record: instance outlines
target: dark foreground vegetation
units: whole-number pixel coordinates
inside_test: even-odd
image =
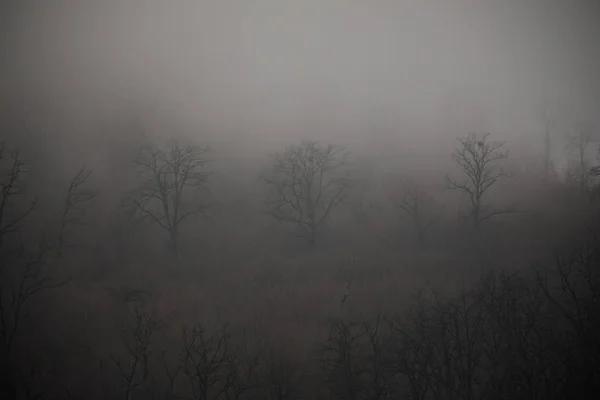
[[[273,168],[244,172],[255,189],[230,189],[236,182],[211,164],[212,149],[171,141],[164,145],[136,145],[121,153],[124,166],[103,181],[89,167],[75,168],[69,179],[50,179],[52,166],[38,164],[6,144],[0,151],[2,170],[0,206],[0,388],[3,398],[40,399],[592,399],[600,390],[600,236],[594,170],[573,172],[567,180],[550,176],[547,164],[541,173],[521,170],[509,160],[506,143],[493,141],[488,134],[462,136],[450,158],[457,166],[432,187],[425,177],[393,174],[383,185],[341,147],[305,142],[290,146],[273,157]]]

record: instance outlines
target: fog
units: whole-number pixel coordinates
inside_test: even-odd
[[[383,358],[365,374],[385,369],[385,382],[359,374],[344,381],[339,374],[347,365],[323,348],[356,351],[360,368],[382,349],[370,342],[353,349],[350,338],[368,338],[375,316],[397,321],[384,330],[393,354],[418,354],[397,336],[407,309],[412,322],[468,297],[491,333],[505,329],[491,310],[502,302],[489,282],[493,281],[522,300],[536,287],[540,309],[528,317],[555,323],[544,332],[557,332],[573,321],[573,296],[597,312],[597,268],[600,250],[596,229],[600,208],[600,3],[590,0],[467,1],[401,0],[24,0],[0,4],[0,125],[2,189],[0,200],[0,395],[32,399],[31,387],[61,398],[168,398],[245,399],[515,398],[525,392],[556,399],[581,388],[598,389],[598,319],[579,315],[574,336],[597,339],[540,338],[551,348],[544,370],[521,352],[500,361],[487,354],[484,363],[534,370],[540,381],[556,375],[556,387],[532,383],[478,383],[492,369],[456,375],[457,382],[471,379],[472,387],[459,389],[435,376],[432,358],[422,381],[414,382],[420,372]],[[201,375],[191,373],[192,355],[179,359],[180,325],[200,322],[215,339],[236,342],[214,369],[214,388],[200,395]],[[118,332],[132,323],[138,361],[151,355],[138,329],[157,334],[151,377],[126,374],[118,357],[129,357]],[[459,344],[433,340],[438,328],[422,325],[420,342],[434,351]],[[577,295],[564,285],[564,265],[589,271],[576,285]],[[176,185],[191,178],[184,195],[170,193],[148,208],[161,194],[170,172]],[[244,365],[256,349],[258,375],[236,375],[225,365]],[[411,310],[411,296],[423,289],[440,295],[427,298],[429,311]],[[292,180],[298,167],[313,174],[304,194]],[[167,154],[177,155],[194,166],[181,176]],[[119,300],[119,290],[147,294],[143,301]],[[582,255],[585,242],[591,256],[560,261],[559,252]],[[513,322],[525,337],[533,330],[515,313]],[[534,280],[544,268],[558,272],[553,281]],[[257,383],[237,393],[231,378]],[[281,379],[296,390],[274,395]],[[176,370],[192,383],[190,388],[169,375]],[[148,322],[154,318],[167,318],[162,330]],[[218,327],[226,322],[232,330],[220,337]],[[524,283],[501,280],[515,272]],[[36,297],[17,291],[23,281]],[[47,372],[52,379],[34,375],[33,370]],[[487,349],[487,332],[477,344]],[[172,358],[157,357],[164,349]]]
[[[92,131],[88,121],[111,112],[120,104],[142,102],[146,113],[165,112],[203,135],[218,136],[220,141],[268,141],[306,134],[360,141],[375,135],[425,140],[454,134],[447,125],[452,122],[456,131],[469,124],[472,130],[488,130],[516,136],[536,133],[536,110],[542,101],[559,105],[568,118],[577,113],[598,113],[598,8],[592,1],[460,2],[384,1],[232,1],[56,1],[11,2],[3,13],[3,48],[4,91],[30,112],[69,114],[68,121],[78,120],[78,131]]]

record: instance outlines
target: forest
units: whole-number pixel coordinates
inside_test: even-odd
[[[13,399],[387,400],[588,399],[600,392],[600,137],[596,42],[598,7],[588,4],[576,10],[559,2],[471,6],[463,2],[433,7],[414,1],[360,3],[337,0],[289,2],[292,11],[271,0],[174,2],[81,2],[58,0],[53,4],[20,2],[0,7],[0,90],[0,398]],[[576,21],[577,30],[555,21]]]
[[[81,166],[44,198],[35,193],[28,174],[36,175],[25,151],[2,145],[3,180],[0,208],[2,378],[4,394],[18,398],[70,397],[75,398],[262,398],[285,399],[306,398],[373,399],[396,398],[563,398],[596,391],[598,379],[600,267],[597,168],[580,164],[562,180],[541,165],[537,173],[511,169],[507,143],[493,140],[492,135],[472,133],[457,139],[455,150],[448,156],[458,167],[442,177],[437,193],[424,178],[394,174],[378,180],[365,160],[355,161],[343,147],[301,140],[272,155],[271,166],[257,175],[259,190],[241,200],[214,195],[208,188],[220,173],[210,166],[211,148],[170,139],[160,145],[146,144],[132,151],[130,185],[111,203],[97,184],[92,167]],[[493,195],[501,189],[513,196]],[[457,209],[449,207],[457,196]]]

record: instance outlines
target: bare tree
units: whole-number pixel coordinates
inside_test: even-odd
[[[348,323],[342,320],[334,320],[330,326],[328,339],[321,350],[320,361],[322,366],[328,377],[327,381],[332,397],[338,399],[359,399],[366,389],[364,379],[361,379],[365,368],[359,354],[359,343],[362,339],[363,332],[359,330],[360,325],[355,323]]]
[[[176,394],[176,384],[178,379],[181,374],[183,366],[181,359],[176,360],[174,367],[169,367],[168,358],[167,360],[168,352],[164,350],[161,354],[161,360],[162,364],[167,380],[166,391],[165,389],[164,398],[168,400],[181,398]]]
[[[435,347],[437,343],[432,340],[432,326],[433,322],[430,304],[420,292],[415,298],[409,310],[409,315],[399,318],[390,325],[393,332],[391,349],[388,362],[393,375],[399,380],[406,384],[413,400],[422,400],[427,398],[428,392],[432,391],[434,370],[432,367]]]
[[[592,130],[590,126],[579,123],[575,133],[567,133],[566,137],[567,139],[567,143],[565,150],[569,157],[574,151],[577,155],[577,164],[574,169],[577,176],[577,181],[579,184],[580,191],[583,195],[589,188],[588,182],[589,184],[590,173],[588,164],[586,158],[586,153],[592,137]]]
[[[363,330],[365,334],[366,360],[367,370],[365,371],[366,385],[366,392],[363,398],[371,400],[381,400],[389,398],[391,392],[389,375],[386,366],[386,355],[390,338],[389,332],[383,333],[383,325],[381,319],[381,315],[378,314],[375,320],[371,322],[367,321],[363,322]]]
[[[61,256],[66,248],[76,246],[77,244],[69,240],[69,227],[86,224],[86,210],[85,206],[96,197],[97,193],[84,187],[93,170],[83,167],[77,171],[70,181],[65,196],[62,215],[58,235],[58,255]]]
[[[44,266],[49,248],[43,241],[37,250],[31,251],[23,247],[11,252],[11,256],[4,256],[0,261],[0,378],[0,393],[16,393],[18,384],[25,390],[34,382],[29,381],[27,376],[16,376],[20,362],[15,359],[16,355],[15,341],[23,331],[23,321],[28,312],[31,301],[37,296],[46,291],[66,285],[71,279],[58,280],[44,272]],[[32,363],[28,368],[33,369],[38,367]]]
[[[488,141],[489,133],[484,134],[479,140],[474,132],[465,137],[457,138],[460,144],[453,154],[454,159],[461,169],[466,178],[462,180],[457,180],[446,175],[446,179],[450,189],[456,189],[468,194],[471,203],[470,218],[475,227],[479,226],[482,222],[494,216],[515,211],[512,206],[498,209],[485,209],[483,203],[483,197],[488,190],[501,179],[510,176],[495,164],[500,160],[508,158],[508,152],[501,150],[505,143],[496,141]]]
[[[181,362],[183,375],[187,378],[194,399],[205,400],[209,399],[218,393],[222,393],[226,380],[226,369],[228,358],[230,354],[228,345],[230,337],[226,326],[219,334],[213,335],[208,334],[202,325],[197,324],[191,327],[185,326],[183,332],[183,353]]]
[[[260,357],[259,351],[252,354],[246,354],[242,355],[232,354],[228,354],[225,361],[225,375],[223,393],[227,400],[240,400],[246,398],[254,392],[261,386],[259,377]]]
[[[560,372],[560,383],[563,388],[563,394],[587,393],[598,390],[600,374],[600,274],[597,267],[600,263],[600,236],[598,230],[591,230],[588,238],[570,250],[555,252],[554,264],[543,266],[537,273],[536,278],[538,286],[548,304],[548,310],[555,325],[560,326],[560,341],[552,343],[552,351],[560,364],[567,367]]]
[[[275,351],[271,350],[265,361],[264,382],[265,380],[265,393],[264,398],[270,400],[289,400],[297,398],[300,391],[298,386],[297,377],[293,370],[293,367],[288,360],[284,359],[281,355],[276,355]]]
[[[410,218],[415,230],[417,241],[421,243],[424,241],[427,234],[432,226],[440,216],[440,210],[436,205],[432,197],[421,187],[411,179],[407,178],[401,180],[402,194],[400,199],[394,199],[395,208]]]
[[[391,378],[388,372],[388,361],[386,357],[390,340],[390,332],[386,329],[379,314],[374,320],[360,323],[349,322],[342,320],[332,320],[327,341],[321,349],[320,359],[321,365],[327,375],[327,382],[332,398],[341,399],[355,399],[378,400],[391,398],[392,392]]]
[[[2,246],[7,234],[13,233],[19,231],[22,227],[22,223],[33,210],[35,207],[35,200],[22,210],[15,213],[11,217],[8,211],[9,203],[17,196],[23,194],[23,188],[22,175],[27,172],[26,168],[27,164],[22,158],[18,149],[14,149],[9,152],[10,160],[6,179],[1,183],[0,202],[0,249]],[[5,143],[0,143],[0,162],[5,158]]]
[[[597,196],[600,192],[600,186],[598,183],[600,176],[600,165],[595,165],[589,169],[588,175],[590,180],[589,185],[590,183],[590,192],[593,197]],[[596,159],[600,161],[600,147],[598,147],[596,155]]]
[[[133,322],[126,330],[127,337],[123,339],[126,349],[126,356],[123,358],[113,355],[111,358],[123,382],[122,394],[124,399],[127,400],[134,398],[135,391],[145,384],[150,383],[150,357],[153,353],[152,344],[153,339],[157,332],[163,328],[163,322],[154,315],[145,310],[142,306],[136,306],[133,312]]]
[[[265,202],[265,211],[277,220],[294,224],[300,231],[300,235],[308,240],[309,245],[314,245],[318,231],[330,214],[332,209],[347,197],[347,192],[350,182],[348,172],[340,171],[346,163],[347,153],[341,148],[331,145],[324,147],[313,141],[308,141],[295,146],[288,147],[282,154],[276,154],[273,169],[274,174],[272,178],[262,177],[272,190]]]
[[[26,220],[35,209],[35,201],[20,206],[24,193],[23,173],[27,172],[27,163],[22,159],[18,150],[12,150],[6,176],[0,183],[0,344],[0,394],[16,396],[18,391],[25,391],[34,383],[30,381],[38,375],[18,376],[15,349],[15,341],[23,327],[23,317],[28,310],[29,304],[34,297],[45,291],[68,284],[69,279],[55,280],[44,270],[49,247],[44,240],[40,240],[35,249],[30,248],[20,240],[8,241],[10,235],[22,232]],[[0,144],[0,162],[5,158],[5,145]],[[37,369],[34,364],[28,373]],[[24,396],[32,394],[26,392]]]
[[[206,156],[209,148],[201,148],[192,145],[180,146],[177,141],[172,141],[168,149],[164,150],[153,148],[145,149],[142,154],[135,162],[146,179],[135,195],[131,199],[134,206],[141,214],[143,218],[149,219],[168,232],[169,236],[169,247],[173,255],[177,256],[178,244],[178,238],[181,225],[190,218],[206,214],[209,205],[196,198],[191,202],[188,195],[190,189],[203,187],[212,174],[205,169],[207,161]]]

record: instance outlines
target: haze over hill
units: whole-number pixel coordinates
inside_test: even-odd
[[[44,115],[67,137],[91,134],[94,122],[124,107],[134,107],[146,118],[168,117],[176,121],[184,130],[228,142],[243,140],[244,145],[303,136],[333,137],[348,141],[364,141],[376,135],[382,143],[400,137],[406,143],[424,141],[429,146],[432,138],[454,138],[457,132],[489,130],[511,137],[536,134],[539,129],[537,110],[543,102],[559,108],[566,119],[577,118],[579,114],[597,113],[599,101],[598,5],[591,1],[457,1],[449,2],[328,0],[324,1],[222,0],[184,1],[86,1],[61,0],[10,2],[3,6],[3,91],[18,110]],[[51,128],[42,124],[38,130]]]
[[[577,0],[17,0],[0,2],[0,399],[152,399],[196,398],[206,400],[458,399],[581,398],[600,389],[600,218],[600,2]]]

